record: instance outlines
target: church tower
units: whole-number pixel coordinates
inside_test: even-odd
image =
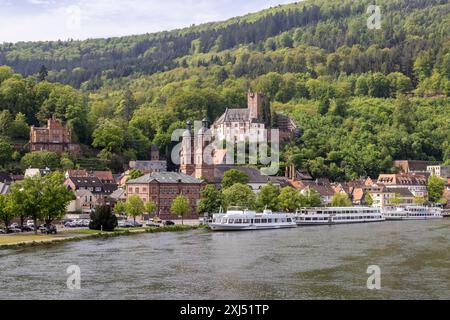
[[[185,174],[192,176],[195,172],[195,163],[194,159],[195,143],[195,138],[192,131],[192,125],[190,121],[188,121],[186,130],[183,134],[182,139],[182,143],[180,153],[180,171]]]
[[[195,153],[195,177],[198,179],[204,179],[207,181],[214,181],[214,171],[213,154],[207,154],[206,150],[208,146],[210,146],[212,142],[212,136],[211,132],[208,128],[208,121],[205,119],[202,120],[202,125],[197,135],[197,141]]]

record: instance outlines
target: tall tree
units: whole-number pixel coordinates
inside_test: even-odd
[[[134,222],[136,222],[136,217],[142,216],[146,210],[145,205],[142,199],[137,195],[131,195],[127,200],[125,206],[125,211],[128,215],[133,217]]]
[[[14,218],[15,216],[15,212],[12,207],[11,204],[10,196],[8,195],[1,195],[0,193],[0,219],[4,224],[6,229],[8,228],[11,222]]]
[[[335,207],[351,207],[352,205],[352,203],[350,199],[347,194],[340,193],[336,193],[332,198],[332,206]]]
[[[37,221],[43,218],[42,211],[42,202],[43,188],[42,179],[38,176],[33,177],[28,177],[24,180],[16,183],[12,185],[11,190],[11,197],[12,209],[16,212],[20,212],[21,224],[22,229],[25,217],[29,217],[33,220],[35,227],[39,226],[38,225]],[[37,228],[35,229],[35,234],[37,234]]]
[[[241,183],[236,183],[222,191],[224,200],[224,204],[226,208],[233,206],[245,207],[247,209],[253,209],[255,205],[255,195],[249,186]]]
[[[39,82],[45,81],[47,79],[48,75],[48,71],[45,65],[42,65],[38,73],[38,77],[37,78]]]
[[[224,174],[222,181],[222,188],[225,189],[230,187],[237,183],[244,184],[248,183],[249,179],[248,175],[245,173],[241,171],[235,169],[231,169],[227,171]]]
[[[277,211],[279,208],[279,204],[278,197],[280,193],[280,189],[279,188],[275,186],[274,186],[271,182],[264,186],[263,186],[257,195],[255,204],[257,210],[261,211],[267,208],[268,210]]]
[[[286,212],[294,212],[300,208],[300,195],[299,191],[291,187],[287,186],[287,187],[282,188],[278,197],[278,199],[279,205],[282,210]]]
[[[150,215],[154,214],[157,208],[157,207],[156,203],[152,200],[151,199],[145,204],[146,212]]]
[[[46,224],[51,224],[55,220],[63,218],[67,211],[67,207],[71,201],[76,199],[75,195],[64,184],[65,178],[63,174],[59,172],[54,172],[47,175],[41,179],[41,194],[38,200],[41,202],[40,209],[41,211],[39,215],[44,220]]]
[[[213,214],[219,211],[223,204],[223,200],[222,193],[213,185],[207,185],[201,192],[201,197],[198,209],[199,213],[204,213]]]
[[[171,210],[172,214],[174,214],[178,216],[181,216],[182,220],[182,224],[184,225],[184,216],[189,213],[191,209],[189,204],[189,200],[186,196],[182,195],[179,195],[179,196],[175,198],[173,202],[172,201]]]
[[[445,185],[445,181],[441,178],[437,176],[433,175],[428,180],[427,186],[428,188],[428,193],[430,202],[437,203],[442,202]]]

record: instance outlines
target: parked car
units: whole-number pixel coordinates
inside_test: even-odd
[[[83,219],[81,222],[82,227],[89,227],[90,222],[91,221],[87,219]]]
[[[152,223],[162,223],[162,221],[159,217],[155,217],[150,220],[154,222]]]
[[[66,221],[68,222],[64,222],[63,224],[66,228],[70,228],[73,227],[73,221]]]
[[[168,226],[175,225],[175,222],[168,220],[169,221],[165,221],[164,224],[164,225]]]
[[[140,223],[136,221],[129,221],[129,222],[132,228],[133,227],[143,227],[143,224]]]
[[[55,226],[51,224],[47,225],[46,225],[40,229],[41,231],[41,233],[50,234],[57,234],[57,230],[56,226]]]
[[[148,227],[160,227],[160,224],[151,222],[149,222],[145,225]]]
[[[11,227],[7,228],[7,233],[19,233],[23,231],[19,228],[15,227]]]
[[[0,234],[6,234],[6,230],[4,229],[0,229]]]
[[[18,223],[13,223],[8,227],[11,228],[19,228],[20,227]]]
[[[26,222],[26,226],[34,226],[34,221],[32,220],[27,220]]]
[[[22,229],[23,232],[30,232],[35,230],[34,224],[30,225],[26,224],[28,225],[24,225]]]

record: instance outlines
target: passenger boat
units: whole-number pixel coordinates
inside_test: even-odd
[[[261,214],[254,211],[247,210],[243,210],[239,208],[231,208],[225,213],[221,213],[213,215],[213,219],[209,226],[213,231],[233,231],[256,230],[292,228],[296,227],[293,214],[278,213],[274,213],[270,210],[264,210]]]
[[[320,208],[303,208],[296,212],[295,218],[297,225],[301,226],[314,225],[328,225],[341,224],[358,223],[379,222],[386,221],[379,208],[365,207],[322,207]]]
[[[441,209],[422,206],[409,206],[405,207],[396,207],[388,208],[383,210],[383,214],[386,220],[396,221],[407,220],[422,220],[439,219],[443,219],[443,213]]]

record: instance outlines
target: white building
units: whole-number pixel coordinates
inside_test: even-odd
[[[441,178],[446,179],[450,177],[450,166],[437,165],[435,166],[427,166],[427,173],[428,171],[431,175],[435,175]]]

